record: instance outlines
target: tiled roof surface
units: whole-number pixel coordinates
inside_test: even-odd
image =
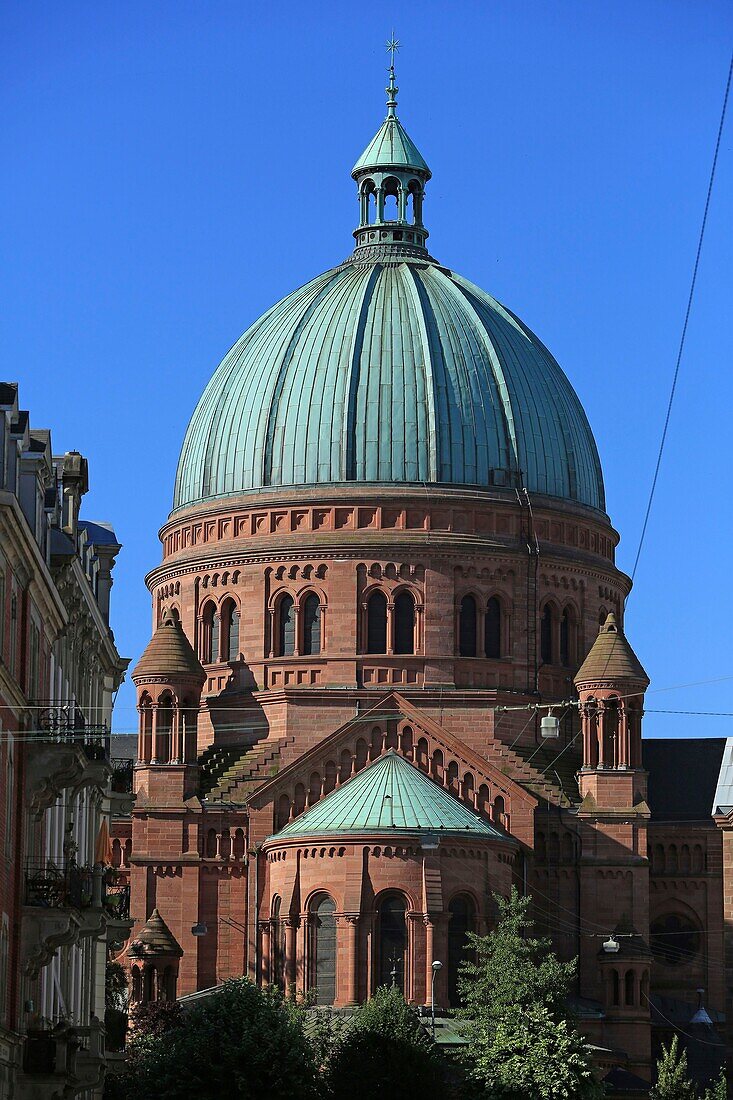
[[[133,682],[141,681],[150,676],[183,676],[204,683],[206,675],[179,621],[171,615],[166,614],[153,635],[132,673]]]
[[[153,912],[143,927],[134,938],[131,945],[143,944],[145,955],[174,955],[183,956],[183,951],[156,907]]]
[[[587,681],[610,680],[630,680],[649,684],[649,678],[617,623],[615,616],[612,612],[607,617],[598,634],[589,652],[574,679],[576,685]]]
[[[445,833],[470,833],[479,837],[504,839],[504,834],[474,813],[397,753],[390,750],[343,785],[329,794],[279,832],[276,839],[299,836],[328,835],[357,832],[381,832],[391,835],[400,830]]]

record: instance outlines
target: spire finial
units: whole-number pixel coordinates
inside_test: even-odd
[[[392,31],[391,37],[386,46],[387,51],[391,56],[389,71],[389,83],[386,89],[388,113],[388,117],[396,117],[397,95],[399,90],[395,82],[395,71],[394,67],[395,55],[400,46],[400,42],[395,37],[394,31]]]

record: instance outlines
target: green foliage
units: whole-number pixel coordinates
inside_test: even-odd
[[[128,1069],[111,1087],[122,1090],[109,1096],[145,1100],[158,1096],[171,1100],[217,1100],[224,1095],[246,1100],[261,1100],[263,1096],[282,1097],[298,1096],[299,1100],[316,1100],[317,1072],[313,1053],[303,1031],[303,1010],[285,1001],[278,989],[260,989],[245,978],[228,980],[216,993],[176,1014],[148,1012],[128,1046]]]
[[[459,991],[463,1006],[461,1015],[485,1028],[490,1021],[500,1018],[509,1007],[526,1008],[543,1004],[554,1018],[563,1018],[567,1015],[566,997],[576,971],[576,962],[561,963],[550,950],[550,940],[530,937],[533,923],[529,915],[531,897],[521,897],[513,886],[509,900],[495,895],[498,914],[496,928],[486,936],[469,934],[469,945],[475,960],[462,963],[459,979]]]
[[[556,1020],[544,1005],[535,1005],[525,1009],[513,1008],[498,1019],[492,1032],[472,1044],[471,1075],[484,1082],[487,1095],[493,1100],[525,1100],[528,1096],[536,1100],[594,1100],[603,1096],[603,1090],[594,1077],[585,1041],[574,1031],[566,1020]]]
[[[116,1010],[125,1010],[127,1006],[128,994],[127,976],[121,964],[109,960],[106,965],[105,984],[105,1008]]]
[[[650,1100],[697,1100],[699,1094],[694,1084],[689,1077],[686,1051],[679,1044],[678,1038],[675,1034],[669,1047],[662,1046],[662,1054],[657,1063],[657,1082],[650,1092]],[[720,1075],[702,1094],[701,1100],[727,1100],[728,1094],[724,1069],[721,1069]]]
[[[650,1100],[696,1100],[697,1091],[688,1074],[687,1057],[686,1052],[679,1047],[678,1037],[674,1036],[668,1049],[662,1045],[662,1055],[657,1064],[658,1079],[656,1084],[650,1093]]]
[[[512,890],[509,900],[497,896],[498,919],[495,929],[486,936],[469,936],[475,959],[462,964],[459,982],[468,1041],[464,1061],[467,1075],[483,1087],[484,1095],[494,1100],[517,1100],[530,1096],[539,1100],[552,1097],[562,1100],[591,1100],[604,1094],[594,1077],[585,1041],[574,1030],[567,1014],[566,999],[577,963],[562,963],[550,950],[549,940],[531,937],[533,923],[529,915],[530,899]]]
[[[725,1072],[722,1068],[717,1080],[707,1088],[703,1096],[703,1100],[727,1100],[728,1094]]]
[[[374,997],[358,1009],[332,1054],[325,1076],[325,1086],[334,1100],[359,1100],[376,1097],[385,1100],[439,1100],[445,1096],[445,1077],[441,1060],[430,1037],[396,988],[384,987],[377,991]]]

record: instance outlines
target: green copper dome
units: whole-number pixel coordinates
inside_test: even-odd
[[[354,252],[350,259],[285,297],[251,326],[225,357],[204,391],[187,430],[176,476],[174,509],[236,493],[280,487],[343,483],[432,484],[449,486],[521,488],[605,510],[603,480],[595,442],[581,404],[559,365],[537,337],[500,303],[457,273],[439,264],[428,254],[421,209],[430,169],[395,117],[397,89],[391,72],[387,118],[354,170],[361,211]],[[386,217],[393,198],[395,218]]]
[[[296,836],[310,837],[359,832],[394,834],[397,830],[440,834],[470,834],[483,839],[506,839],[503,833],[477,815],[397,753],[390,750],[283,828],[276,836],[278,840]]]

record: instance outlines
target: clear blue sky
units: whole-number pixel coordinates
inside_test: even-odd
[[[157,533],[170,508],[175,465],[186,424],[205,382],[229,346],[271,303],[350,253],[357,209],[349,168],[383,119],[387,37],[393,25],[404,46],[399,55],[400,116],[434,171],[424,210],[433,254],[492,293],[521,316],[557,356],[582,399],[599,443],[611,518],[622,535],[618,564],[630,570],[638,540],[682,323],[733,35],[733,10],[727,0],[405,2],[392,9],[359,3],[97,2],[6,0],[1,9],[4,169],[0,176],[3,377],[18,381],[34,427],[50,427],[56,451],[77,448],[89,458],[91,486],[83,514],[113,522],[123,544],[113,592],[113,624],[121,653],[138,658],[152,623],[143,575],[161,559]],[[649,694],[648,708],[733,711],[731,566],[732,428],[733,104],[728,118],[684,362],[656,501],[627,619],[627,632],[658,689],[725,676],[721,683]],[[647,715],[647,735],[733,735],[733,719]],[[134,729],[134,692],[128,683],[120,693],[116,725]]]

